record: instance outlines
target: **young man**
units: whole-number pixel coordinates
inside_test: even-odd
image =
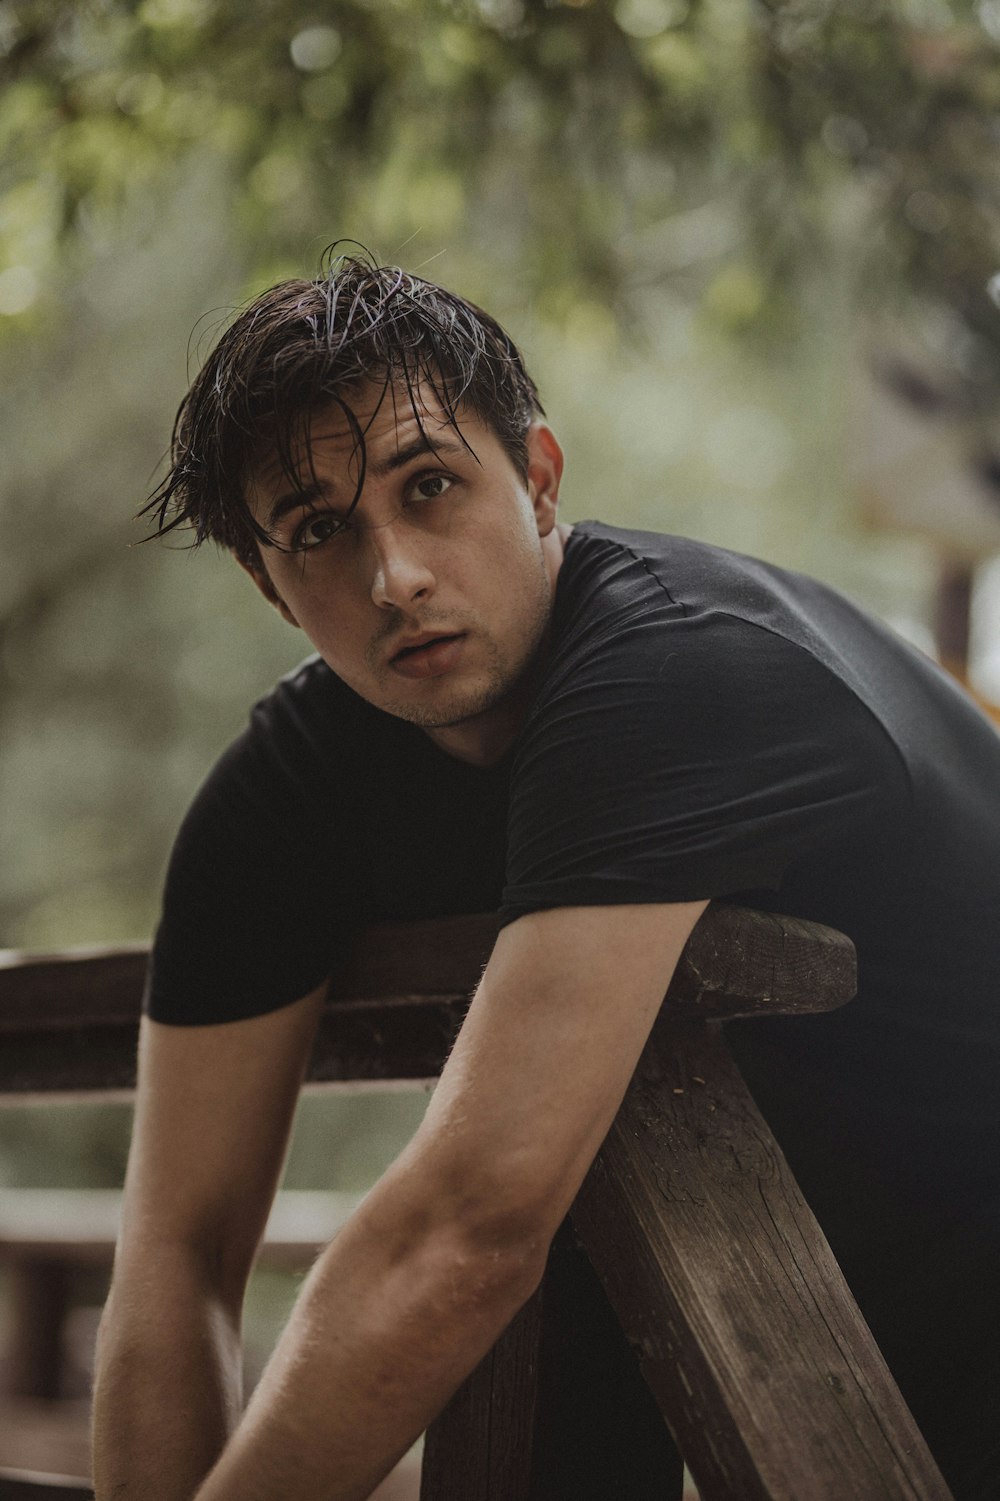
[[[557,524],[562,455],[515,347],[491,318],[454,295],[395,269],[344,258],[314,282],[287,282],[261,296],[226,332],[180,408],[170,476],[154,499],[161,531],[183,522],[228,547],[266,598],[319,652],[273,690],[198,793],[174,847],[148,985],[122,1239],[99,1348],[95,1457],[99,1501],[339,1501],[365,1497],[432,1419],[537,1285],[550,1243],[615,1114],[686,939],[709,899],[722,898],[820,921],[850,934],[859,949],[860,996],[840,1013],[730,1027],[734,1048],[960,1501],[997,1494],[1000,1055],[1000,739],[939,669],[821,584],[702,544],[593,523]],[[244,1284],[278,1179],[293,1110],[329,974],[360,923],[498,908],[502,931],[420,1130],[316,1264],[248,1410],[240,1416],[238,1329]]]

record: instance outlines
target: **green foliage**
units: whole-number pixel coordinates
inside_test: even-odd
[[[554,307],[584,297],[605,303],[624,321],[639,321],[646,288],[662,282],[704,299],[707,315],[732,332],[778,327],[799,308],[797,290],[829,253],[831,225],[844,194],[862,197],[858,276],[875,289],[892,285],[956,311],[979,342],[979,361],[995,376],[1000,316],[984,291],[1000,257],[1000,187],[996,121],[1000,100],[1000,3],[953,0],[618,0],[614,5],[592,0],[324,0],[307,13],[291,0],[102,0],[71,7],[31,0],[9,0],[0,10],[0,152],[9,165],[0,205],[0,265],[25,270],[7,286],[8,311],[26,318],[46,298],[27,295],[69,256],[111,232],[118,213],[187,169],[207,148],[224,160],[231,206],[249,247],[248,288],[339,233],[358,233],[385,257],[401,256],[414,233],[433,252],[458,236],[486,270],[498,252],[517,259],[527,296]],[[716,212],[709,233],[683,216],[708,205]]]
[[[0,1108],[0,1187],[74,1188],[79,1187],[119,1187],[123,1181],[132,1113],[131,1104],[102,1102],[92,1103],[3,1104]]]

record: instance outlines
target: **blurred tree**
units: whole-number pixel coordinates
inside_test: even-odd
[[[987,291],[1000,263],[1000,0],[439,0],[109,0],[0,0],[0,501],[4,530],[0,641],[2,819],[8,852],[0,868],[0,942],[41,946],[149,935],[170,837],[197,781],[243,720],[248,704],[305,650],[224,558],[181,559],[161,547],[130,552],[132,514],[159,455],[190,366],[239,299],[286,275],[310,274],[333,234],[358,233],[379,254],[441,279],[494,310],[522,342],[571,455],[566,514],[686,531],[820,573],[890,614],[909,615],[929,576],[920,544],[857,539],[844,467],[846,386],[859,320],[904,308],[934,332],[935,350],[970,406],[986,410],[1000,385],[1000,312]],[[73,1113],[0,1115],[0,1180],[115,1182],[124,1154],[124,1112],[113,1107],[84,1134]],[[329,1171],[331,1120],[345,1147],[335,1172],[346,1183],[374,1120],[316,1100],[291,1167],[302,1182]],[[413,1127],[419,1100],[378,1104],[399,1140]]]
[[[17,856],[0,872],[0,916],[16,942],[147,932],[155,914],[155,876],[191,786],[238,725],[247,702],[302,649],[223,567],[199,569],[199,588],[179,586],[180,560],[127,552],[130,515],[163,443],[184,383],[183,334],[195,324],[191,364],[237,298],[278,276],[310,270],[333,226],[356,228],[380,253],[424,265],[451,244],[446,279],[498,311],[521,336],[597,493],[627,522],[672,525],[815,567],[803,541],[836,531],[839,429],[830,376],[851,310],[905,303],[937,311],[938,351],[976,404],[1000,385],[1000,315],[985,291],[999,252],[1000,0],[803,0],[749,6],[742,0],[551,0],[319,0],[310,12],[289,0],[94,0],[71,8],[45,0],[5,0],[0,7],[0,337],[6,399],[1,476],[6,566],[0,585],[0,688],[7,711],[5,824]],[[696,400],[711,457],[714,525],[705,527],[687,465],[665,517],[662,498],[697,389],[678,338],[691,307],[717,352]],[[743,375],[721,376],[734,333],[767,352],[784,335],[782,360],[769,359],[774,401],[733,406]],[[797,473],[790,433],[772,413],[789,405],[807,343],[820,401],[795,414],[794,440],[810,461]],[[747,486],[774,491],[782,480],[800,498],[794,513],[747,504]],[[597,390],[610,416],[597,432],[591,417]],[[639,353],[625,358],[615,327]]]
[[[771,330],[801,310],[796,293],[843,233],[858,241],[857,277],[947,309],[954,319],[954,358],[969,379],[985,387],[1000,381],[1000,314],[986,290],[1000,260],[1000,0],[507,0],[319,0],[309,11],[293,0],[97,0],[71,7],[44,0],[8,0],[0,6],[0,150],[6,163],[0,217],[0,308],[44,317],[39,278],[80,245],[112,236],[121,214],[209,150],[226,164],[230,206],[249,246],[247,270],[253,285],[302,266],[303,245],[319,223],[362,227],[378,252],[393,256],[416,222],[427,241],[444,241],[460,228],[464,245],[480,248],[482,282],[499,254],[518,258],[526,297],[543,313],[560,314],[585,297],[641,324],[645,290],[663,281],[698,293],[708,314],[728,329]]]

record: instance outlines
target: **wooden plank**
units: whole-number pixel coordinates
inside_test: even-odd
[[[139,1017],[149,946],[133,944],[38,954],[13,950],[0,951],[0,1033],[38,1032],[50,1029],[74,1030],[84,1022],[100,1028],[135,1024]],[[350,958],[330,981],[328,1004],[374,1003],[387,1007],[412,1005],[413,1001],[467,997],[477,982],[496,935],[496,920],[493,914],[414,923],[373,925],[360,933]]]
[[[466,999],[440,1001],[437,997],[419,997],[383,1005],[375,1001],[338,1011],[330,1007],[321,1022],[308,1073],[308,1083],[353,1088],[392,1083],[417,1083],[437,1077],[468,1004]],[[49,1095],[100,1094],[126,1096],[135,1088],[138,1021],[128,1025],[57,1027],[26,1032],[0,1030],[0,1096],[24,1099]]]
[[[679,1019],[714,1021],[757,1015],[802,1015],[833,1010],[851,1000],[856,992],[856,957],[853,943],[843,934],[814,922],[722,904],[711,904],[696,925],[681,956],[666,997],[669,1014]]]
[[[138,1020],[149,949],[145,942],[115,945],[82,947],[50,953],[0,949],[0,1033],[28,1033],[63,1027],[71,1030],[85,1024],[97,1027],[134,1026]]]
[[[681,1501],[684,1468],[661,1414],[640,1373],[635,1353],[626,1339],[597,1276],[568,1221],[557,1235],[550,1253],[543,1290],[537,1429],[534,1447],[533,1501],[603,1501],[624,1496],[630,1501]]]
[[[420,1501],[535,1501],[532,1482],[542,1298],[541,1290],[532,1297],[430,1427],[425,1438]]]
[[[676,1014],[717,1019],[756,1013],[797,1013],[830,1009],[853,996],[854,950],[848,938],[818,924],[714,903],[695,927],[668,992]],[[352,1007],[364,1013],[367,1003],[406,1010],[422,1002],[459,1000],[474,991],[499,931],[493,913],[412,922],[375,924],[361,931],[350,957],[332,978],[327,996],[331,1012]],[[149,946],[130,944],[36,954],[0,949],[0,1033],[30,1034],[61,1028],[133,1026],[138,1019]]]
[[[38,1095],[58,1094],[65,1097],[75,1094],[127,1095],[135,1088],[138,1019],[127,1025],[102,1025],[49,1028],[33,1031],[21,1031],[11,1028],[5,1034],[0,1031],[0,1094],[23,1099]]]
[[[540,1291],[455,1396],[426,1435],[421,1501],[606,1501],[618,1495],[632,1501],[681,1501],[682,1463],[589,1261],[566,1223],[554,1240]]]
[[[378,924],[360,933],[353,955],[334,978],[308,1075],[310,1082],[345,1085],[429,1079],[439,1072],[495,939],[496,917],[487,914],[403,924]],[[119,1092],[134,1088],[137,1028],[146,958],[143,945],[47,955],[0,954],[0,1094]],[[816,1011],[843,1004],[854,992],[854,952],[847,938],[814,924],[723,906],[711,906],[694,929],[667,996],[672,1014],[714,1018],[761,1013]]]
[[[26,1259],[62,1263],[74,1269],[93,1266],[109,1271],[121,1221],[122,1191],[117,1189],[74,1189],[6,1188],[0,1194],[0,1262]],[[360,1203],[364,1195],[344,1190],[282,1190],[277,1194],[269,1214],[257,1264],[302,1271],[344,1225]]]
[[[329,1002],[321,1021],[308,1068],[308,1082],[345,1085],[427,1081],[438,1077],[469,1005],[467,994],[441,998],[428,994],[382,1000]]]
[[[55,1190],[14,1188],[0,1193],[0,1263],[6,1263],[9,1280],[9,1326],[4,1358],[0,1365],[0,1395],[4,1398],[59,1399],[65,1322],[72,1304],[76,1274],[91,1266],[110,1274],[121,1215],[122,1192],[115,1190]],[[358,1206],[361,1194],[286,1190],[278,1194],[270,1214],[256,1265],[303,1272]]]
[[[720,1031],[662,1017],[615,1122],[573,1207],[571,1215],[640,1363],[705,1501],[949,1501],[949,1493],[890,1376],[820,1230],[727,1051]]]
[[[80,1485],[91,1483],[90,1403],[83,1397],[71,1397],[55,1403],[36,1399],[13,1399],[0,1401],[0,1470],[5,1474],[11,1471],[27,1472],[32,1476],[78,1477]]]
[[[0,1501],[93,1501],[93,1490],[85,1481],[69,1477],[3,1468],[0,1471]]]
[[[13,1257],[9,1269],[9,1323],[0,1389],[3,1396],[30,1396],[54,1401],[63,1395],[60,1386],[62,1363],[62,1337],[70,1303],[72,1274],[64,1259],[26,1255]]]

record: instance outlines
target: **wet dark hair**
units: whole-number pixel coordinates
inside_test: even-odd
[[[472,412],[493,431],[524,480],[528,463],[526,437],[531,422],[544,411],[517,347],[494,319],[466,299],[393,266],[379,266],[368,251],[339,255],[335,244],[324,253],[322,274],[315,279],[282,281],[253,300],[222,335],[182,402],[173,427],[169,472],[139,511],[154,518],[156,536],[184,526],[193,531],[195,547],[208,538],[234,551],[242,561],[261,571],[260,545],[278,545],[250,512],[245,493],[249,472],[266,453],[274,452],[292,488],[307,488],[293,460],[297,452],[308,453],[309,425],[316,408],[333,402],[341,409],[354,440],[358,480],[351,508],[359,500],[366,471],[365,435],[349,399],[371,383],[394,402],[405,392],[425,438],[415,397],[418,386],[435,398],[456,433],[459,409]]]

